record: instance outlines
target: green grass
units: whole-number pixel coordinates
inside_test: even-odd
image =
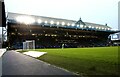
[[[92,75],[118,75],[117,64],[118,66],[118,47],[98,47],[94,48],[73,48],[57,49],[35,49],[38,51],[44,52],[48,52],[47,54],[38,58],[39,59],[49,63],[66,69],[79,74]]]
[[[80,74],[85,75],[90,75],[88,76],[93,75],[118,75],[118,69],[117,71],[118,61],[118,47],[97,47],[93,48],[73,48],[57,49],[36,49],[36,51],[44,52],[48,52],[47,54],[37,58],[39,59],[54,65],[57,66],[64,68],[68,70],[76,73],[82,75]]]

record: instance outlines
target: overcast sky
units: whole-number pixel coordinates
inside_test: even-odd
[[[108,25],[114,29],[118,29],[118,1],[120,1],[120,0],[4,0],[5,2],[6,7],[6,11],[11,12],[27,14],[43,16],[59,18],[74,20],[76,20],[76,21],[81,17],[84,22],[90,22],[99,24],[103,24],[107,23]]]

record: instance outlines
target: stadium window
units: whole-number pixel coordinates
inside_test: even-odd
[[[32,32],[32,30],[28,30],[31,32]]]
[[[20,33],[18,33],[18,35],[23,35]]]
[[[15,35],[15,33],[11,33],[11,35]]]
[[[42,23],[42,20],[40,19],[38,19],[38,23]]]
[[[59,25],[59,22],[57,22],[57,25]]]
[[[14,30],[17,31],[17,29]]]
[[[62,22],[62,25],[65,25],[65,22]]]
[[[75,34],[73,37],[77,37]]]
[[[54,21],[50,21],[51,24],[54,24]]]

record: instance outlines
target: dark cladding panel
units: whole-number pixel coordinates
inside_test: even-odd
[[[5,7],[4,2],[1,2],[0,0],[0,27],[6,27],[6,20],[5,11]]]
[[[5,6],[3,1],[2,4],[2,27],[6,27],[6,19],[5,10]]]
[[[0,0],[0,28],[2,25],[2,11],[1,13],[2,9],[2,2]]]

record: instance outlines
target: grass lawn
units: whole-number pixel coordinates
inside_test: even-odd
[[[77,73],[81,75],[81,74],[86,75],[118,75],[118,69],[117,71],[118,61],[118,47],[97,47],[93,48],[73,48],[57,49],[36,49],[36,51],[47,52],[48,52],[47,54],[37,58],[41,60],[42,60],[49,63],[66,69],[73,72]]]

